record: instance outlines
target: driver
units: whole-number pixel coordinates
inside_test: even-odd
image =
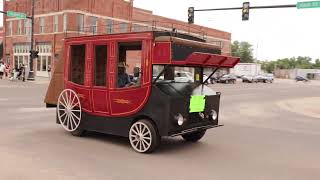
[[[124,63],[123,62],[118,64],[118,80],[117,84],[118,88],[122,88],[131,86],[135,83],[131,82],[130,77],[126,72],[126,68]]]

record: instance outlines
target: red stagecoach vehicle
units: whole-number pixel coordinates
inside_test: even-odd
[[[47,106],[56,106],[57,122],[67,131],[76,136],[81,136],[87,131],[92,131],[128,137],[131,145],[134,150],[141,153],[151,152],[157,148],[163,136],[181,136],[187,141],[195,142],[203,137],[207,129],[219,127],[219,113],[220,93],[214,91],[205,85],[207,80],[220,68],[232,68],[240,61],[239,57],[222,56],[220,47],[206,42],[205,40],[184,34],[168,32],[151,31],[143,32],[76,37],[65,38],[64,59],[57,62],[54,74],[48,89],[46,99]],[[213,70],[210,77],[203,79],[204,68],[209,68]]]

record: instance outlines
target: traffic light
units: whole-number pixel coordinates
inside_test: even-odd
[[[188,22],[189,24],[193,24],[194,22],[194,7],[189,7],[188,10]]]
[[[36,50],[31,50],[28,52],[30,52],[30,56],[33,60],[34,59],[39,57],[38,53],[40,52]]]
[[[249,16],[250,2],[245,2],[243,3],[242,12],[242,20],[244,21],[249,20]]]

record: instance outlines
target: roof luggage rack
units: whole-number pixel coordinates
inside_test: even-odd
[[[201,42],[205,42],[219,46],[221,49],[223,46],[223,41],[208,41],[207,33],[200,28],[196,28],[189,25],[180,24],[176,23],[169,22],[155,21],[135,21],[129,22],[130,21],[126,22],[115,23],[107,25],[108,24],[98,26],[94,26],[78,27],[75,29],[71,29],[69,28],[65,31],[64,36],[66,38],[72,37],[87,36],[98,35],[115,34],[124,33],[143,32],[147,32],[154,31],[156,37],[163,36],[169,36]]]

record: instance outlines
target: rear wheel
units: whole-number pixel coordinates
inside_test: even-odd
[[[202,130],[204,131],[198,131],[196,132],[183,135],[181,136],[185,139],[184,140],[191,142],[196,142],[198,141],[205,135],[206,131],[207,130]]]
[[[132,125],[129,131],[129,140],[131,145],[134,150],[140,153],[150,153],[152,152],[159,146],[160,142],[160,137],[155,127],[150,121],[143,119],[138,121]]]
[[[85,132],[80,126],[82,118],[82,113],[80,100],[78,96],[73,90],[69,89],[66,89],[60,93],[58,100],[57,109],[57,116],[60,123],[64,129],[72,134],[72,135],[77,136],[83,136]]]

